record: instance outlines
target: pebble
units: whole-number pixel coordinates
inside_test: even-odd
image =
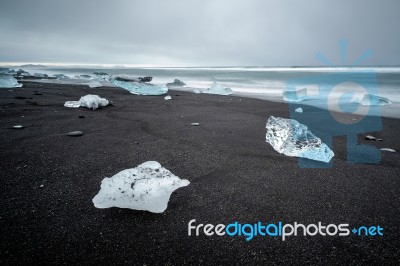
[[[71,136],[82,136],[83,134],[83,132],[81,131],[74,131],[70,132],[66,135]]]

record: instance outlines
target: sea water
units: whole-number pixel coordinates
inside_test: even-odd
[[[34,71],[50,74],[62,73],[72,78],[78,74],[86,74],[94,76],[92,72],[105,72],[111,75],[124,74],[134,76],[153,76],[152,84],[164,84],[172,82],[176,79],[183,81],[187,86],[177,89],[191,92],[195,89],[203,90],[212,87],[215,82],[224,87],[232,89],[234,95],[256,98],[266,100],[283,102],[282,92],[287,89],[289,82],[327,75],[332,75],[333,78],[323,79],[327,88],[336,88],[338,80],[333,77],[337,75],[350,74],[364,87],[372,87],[376,94],[391,100],[392,104],[381,108],[380,115],[390,117],[400,118],[400,67],[200,67],[142,68],[63,68],[59,67],[55,68],[48,67],[40,70],[36,69]],[[344,83],[339,84],[345,89],[336,95],[328,95],[333,99],[340,97],[343,103],[354,104],[354,100],[363,96],[355,88],[354,82]],[[310,84],[306,86],[301,85],[299,89],[307,86],[307,91],[315,96],[301,102],[302,104],[326,108],[327,95],[317,95],[315,86],[321,86],[321,84]],[[73,79],[65,80],[61,81],[65,83],[73,82]],[[347,91],[344,96],[349,98],[342,97],[343,91]],[[372,75],[365,75],[366,71]]]

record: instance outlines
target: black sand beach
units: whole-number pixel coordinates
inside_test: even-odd
[[[147,264],[302,264],[400,264],[400,226],[400,157],[398,153],[382,152],[382,160],[379,165],[351,164],[346,163],[346,141],[344,137],[334,139],[333,167],[328,169],[300,169],[296,159],[277,153],[265,140],[265,125],[269,115],[289,117],[287,105],[254,99],[170,91],[173,100],[165,101],[163,96],[137,96],[116,88],[91,89],[86,86],[23,82],[24,87],[12,90],[0,89],[0,137],[1,167],[0,261],[1,265],[58,264]],[[91,201],[99,190],[102,179],[150,160],[155,160],[174,174],[191,182],[189,186],[178,189],[172,194],[167,210],[161,214],[114,208],[97,210]],[[257,236],[247,242],[244,237],[188,236],[188,222],[195,218],[197,223],[227,224],[237,221],[244,223],[271,222],[298,223],[348,223],[352,226],[368,226],[379,225],[384,228],[384,236],[311,237],[293,236],[284,241],[279,238]],[[400,120],[383,118],[384,130],[370,134],[383,138],[382,142],[364,141],[364,135],[358,136],[361,143],[400,150],[399,142]],[[87,94],[96,94],[113,101],[114,105],[96,110],[64,108],[64,101],[77,100]],[[85,134],[80,137],[68,137],[67,132],[79,130]],[[10,128],[18,123],[27,127],[19,130]],[[198,127],[190,125],[194,122],[201,123]]]

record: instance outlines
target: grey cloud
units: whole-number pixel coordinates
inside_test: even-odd
[[[323,52],[336,63],[340,63],[340,59],[337,41],[343,38],[349,39],[349,49],[348,56],[351,62],[366,49],[371,49],[375,55],[366,64],[400,64],[400,35],[397,26],[400,22],[397,12],[400,8],[400,2],[395,0],[374,1],[370,0],[335,1],[321,0],[295,1],[260,1],[256,0],[244,1],[213,0],[199,1],[55,1],[48,0],[28,1],[13,0],[15,1],[2,1],[0,11],[0,61],[88,63],[179,65],[263,65],[312,65],[321,64],[314,58],[317,51]]]

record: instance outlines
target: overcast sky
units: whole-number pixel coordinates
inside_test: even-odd
[[[337,64],[341,64],[338,43],[341,38],[349,41],[347,63],[351,63],[363,52],[368,49],[374,53],[364,64],[379,65],[400,65],[400,0],[279,0],[270,1],[246,0],[208,0],[188,1],[162,0],[154,1],[144,0],[108,1],[58,0],[0,0],[0,62],[23,62],[144,65],[171,66],[271,66],[322,65],[316,58],[316,53],[320,51]]]

